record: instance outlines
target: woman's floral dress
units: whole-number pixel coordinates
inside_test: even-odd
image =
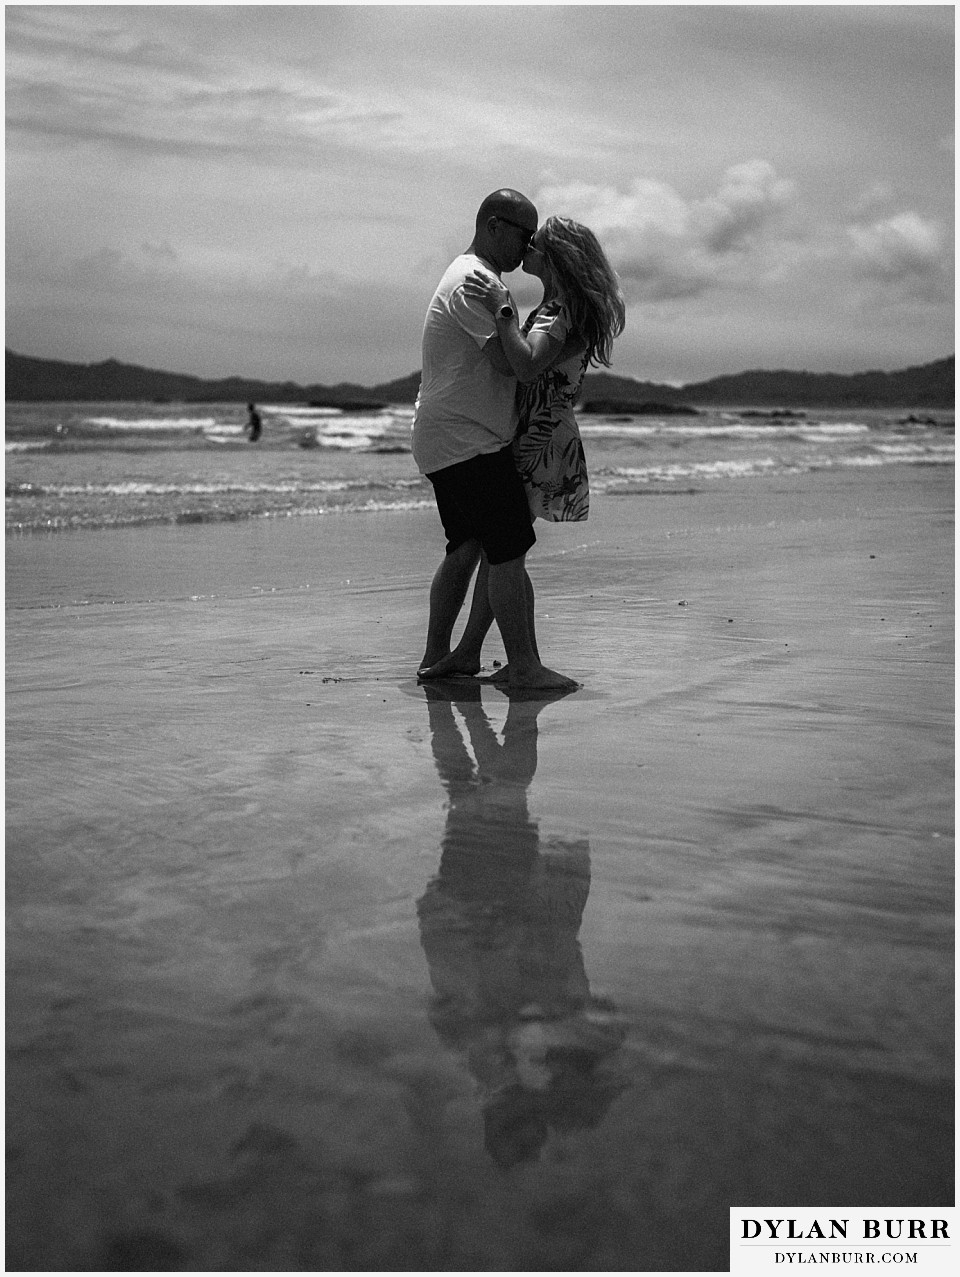
[[[588,519],[589,489],[585,456],[573,408],[588,363],[585,351],[571,359],[553,365],[531,383],[518,387],[519,426],[513,447],[515,461],[525,485],[532,515],[548,521],[580,521]],[[542,330],[563,344],[570,334],[570,321],[561,302],[555,301],[537,308],[522,325],[523,334]]]

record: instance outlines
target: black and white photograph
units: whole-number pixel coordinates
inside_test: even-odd
[[[730,1272],[744,1254],[768,1273],[811,1262],[874,1263],[843,1221],[865,1209],[878,1264],[945,1265],[954,1203],[954,6],[950,4],[5,4],[6,1272]]]

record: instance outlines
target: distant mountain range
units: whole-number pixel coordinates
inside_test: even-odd
[[[954,356],[931,363],[894,372],[873,371],[849,375],[786,371],[750,371],[677,387],[603,373],[591,373],[585,377],[581,401],[582,410],[641,411],[646,408],[690,405],[780,407],[954,408]],[[101,401],[306,403],[337,408],[414,403],[420,382],[419,371],[397,380],[369,387],[351,383],[299,385],[293,382],[272,383],[238,377],[214,380],[127,365],[113,360],[87,365],[34,358],[6,351],[6,399],[10,401]]]

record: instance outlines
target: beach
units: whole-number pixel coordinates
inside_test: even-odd
[[[598,493],[586,524],[543,527],[529,559],[543,660],[583,683],[573,695],[537,702],[469,681],[417,685],[429,584],[444,545],[429,506],[281,518],[32,532],[7,537],[7,792],[8,1270],[207,1271],[725,1271],[729,1206],[939,1206],[953,1202],[953,466],[888,464]],[[484,653],[488,673],[504,653],[494,632]]]

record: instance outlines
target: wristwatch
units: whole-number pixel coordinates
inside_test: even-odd
[[[499,307],[496,313],[496,318],[507,320],[513,318],[515,314],[513,307],[507,303],[505,303]]]

